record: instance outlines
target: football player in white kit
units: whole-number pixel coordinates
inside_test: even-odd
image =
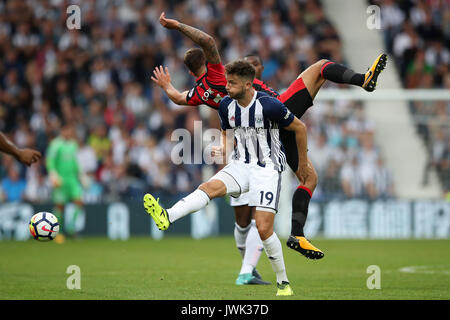
[[[257,228],[265,251],[276,275],[277,287],[277,295],[292,295],[293,292],[288,280],[280,241],[273,229],[275,216],[277,212],[281,185],[281,172],[286,168],[286,159],[282,144],[279,138],[279,127],[295,132],[300,164],[307,166],[307,145],[306,126],[298,119],[278,100],[262,92],[257,92],[252,85],[256,70],[247,62],[243,60],[237,60],[225,65],[227,82],[226,89],[229,95],[220,101],[219,112],[222,129],[222,147],[214,149],[215,155],[219,154],[228,159],[227,154],[232,148],[231,159],[227,165],[206,182],[201,184],[196,190],[167,210],[160,206],[151,194],[144,195],[144,207],[161,230],[167,230],[171,223],[206,206],[211,199],[228,195],[236,197],[248,191],[248,205],[253,209]],[[305,181],[308,176],[309,172],[305,170],[302,174]]]

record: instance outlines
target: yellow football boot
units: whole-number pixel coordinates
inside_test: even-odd
[[[159,197],[156,201],[155,198],[150,194],[145,194],[144,198],[143,199],[144,209],[145,207],[147,213],[151,216],[160,230],[167,230],[170,225],[170,223],[167,212],[159,203]]]
[[[286,243],[288,247],[299,252],[306,257],[310,259],[320,259],[324,257],[324,253],[322,251],[311,244],[308,239],[307,239],[303,236],[296,236],[290,235]]]
[[[277,283],[277,292],[276,296],[291,296],[295,294],[290,286],[289,282],[283,281],[281,284]]]
[[[378,56],[375,60],[372,65],[369,69],[365,74],[365,77],[364,82],[362,86],[366,91],[371,92],[375,90],[377,82],[377,79],[380,73],[385,69],[387,61],[387,55],[383,53]]]

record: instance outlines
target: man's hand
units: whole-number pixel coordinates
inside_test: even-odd
[[[84,173],[81,173],[79,176],[79,180],[83,187],[83,188],[88,189],[90,186],[92,182],[91,179],[88,174]]]
[[[219,157],[223,156],[224,147],[222,146],[212,146],[211,151],[211,156],[214,157]]]
[[[187,105],[187,99],[188,91],[180,92],[172,86],[170,74],[167,67],[164,68],[161,66],[155,68],[153,72],[154,76],[151,76],[151,79],[160,87],[165,91],[171,101],[172,100],[175,104],[182,105]]]
[[[41,153],[39,151],[31,149],[25,148],[23,149],[19,149],[16,156],[17,160],[26,165],[29,166],[34,163],[38,161],[41,157]]]
[[[151,79],[159,86],[163,89],[167,89],[167,88],[171,83],[171,79],[170,74],[167,67],[164,68],[161,66],[155,68],[153,72],[154,76],[151,76]]]
[[[313,175],[313,169],[309,163],[307,162],[305,163],[300,163],[297,172],[298,172],[297,176],[299,179],[302,185],[304,185],[306,182],[308,178],[308,177]]]
[[[22,163],[26,164],[28,166],[38,161],[41,157],[41,153],[37,150],[25,148],[23,149],[19,148],[2,133],[0,131],[0,152],[3,152],[12,156],[16,159]]]
[[[223,145],[219,146],[216,145],[211,147],[211,156],[214,164],[219,165],[220,168],[223,168],[226,164],[227,160],[225,156],[225,149]]]
[[[50,172],[49,177],[50,182],[51,182],[52,187],[56,188],[61,186],[62,184],[62,182],[60,176],[55,172]]]
[[[165,12],[162,12],[159,19],[160,24],[164,27],[168,29],[175,29],[179,27],[180,22],[174,19],[167,19],[165,16]]]

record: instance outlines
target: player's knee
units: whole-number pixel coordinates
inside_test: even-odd
[[[317,186],[318,182],[318,175],[315,169],[313,168],[311,175],[311,183],[313,188],[315,188]]]
[[[308,177],[306,183],[305,181],[305,186],[313,192],[316,187],[318,183],[318,176],[316,171],[313,166],[309,176]]]
[[[257,219],[256,224],[261,240],[265,240],[270,237],[273,232],[273,224],[270,223],[270,221],[260,220],[258,221]]]
[[[212,199],[223,196],[226,194],[226,187],[224,183],[219,180],[211,180],[201,184],[198,188],[206,193],[210,199]]]
[[[321,59],[316,62],[310,66],[303,72],[300,74],[299,78],[302,78],[304,81],[306,86],[312,97],[314,97],[317,91],[325,80],[323,77],[322,70],[323,66],[331,61],[325,59]]]
[[[212,198],[214,194],[214,190],[209,184],[209,182],[205,182],[201,184],[199,184],[201,185],[197,188],[203,191],[211,198]]]
[[[318,176],[316,171],[313,166],[311,170],[310,170],[306,179],[302,184],[303,186],[307,188],[313,192],[315,189],[318,183]],[[296,172],[297,177],[302,177],[300,170]]]
[[[251,209],[249,206],[245,205],[243,206],[238,206],[234,207],[235,214],[235,218],[236,222],[239,226],[244,228],[248,226],[251,222],[252,217],[251,213]]]
[[[321,59],[317,61],[314,65],[320,69],[327,63],[330,62],[329,60],[325,59]]]
[[[313,65],[316,71],[316,73],[321,79],[322,77],[322,69],[326,63],[330,62],[329,60],[325,59],[320,59]]]

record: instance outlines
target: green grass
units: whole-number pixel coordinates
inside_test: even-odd
[[[325,252],[325,258],[319,261],[308,260],[285,246],[282,240],[288,276],[295,293],[294,297],[275,298],[276,286],[235,286],[234,282],[240,269],[240,256],[231,237],[222,237],[197,240],[185,237],[169,237],[158,242],[149,238],[133,238],[127,241],[113,241],[102,238],[89,238],[67,241],[61,245],[54,243],[42,243],[32,240],[24,242],[0,241],[0,299],[123,299],[192,300],[203,299],[226,300],[319,299],[450,299],[450,240],[315,240],[314,244]],[[81,290],[69,290],[66,286],[67,277],[66,270],[69,265],[78,265],[81,270]],[[381,270],[381,289],[369,290],[365,284],[369,275],[365,272],[369,265],[378,265]],[[264,252],[257,267],[264,279],[275,282],[275,276]],[[408,266],[427,266],[415,273],[400,273],[399,269]]]

